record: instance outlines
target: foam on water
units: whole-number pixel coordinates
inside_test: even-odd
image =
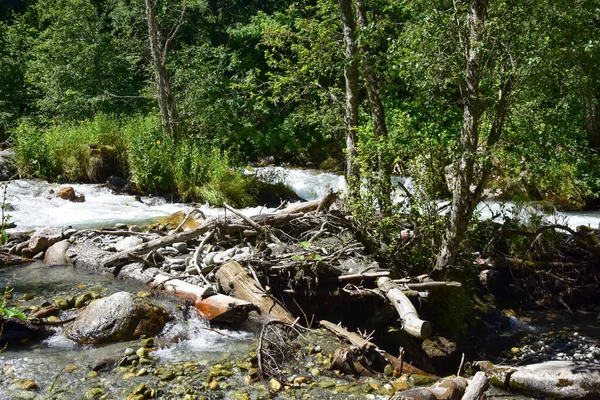
[[[193,316],[187,320],[176,320],[169,323],[165,328],[161,336],[167,342],[171,344],[153,352],[153,355],[159,356],[162,361],[174,361],[189,358],[197,358],[201,356],[204,358],[210,358],[210,354],[216,357],[222,355],[222,353],[235,351],[236,347],[240,348],[245,348],[253,340],[254,335],[249,332],[224,329],[214,329],[209,326],[208,322],[196,316]]]
[[[265,167],[261,168],[256,168],[255,172],[257,177],[262,180],[271,183],[282,183],[292,188],[297,195],[305,200],[315,200],[323,197],[330,191],[339,191],[344,192],[347,187],[345,179],[343,175],[339,174],[309,169],[304,170],[296,169],[290,169],[282,167]]]
[[[136,200],[134,196],[114,194],[107,188],[89,184],[75,184],[71,185],[77,193],[85,195],[85,202],[78,203],[63,200],[55,197],[49,193],[50,189],[56,190],[60,185],[34,180],[16,180],[9,183],[7,189],[7,201],[13,207],[8,212],[11,221],[16,224],[18,230],[23,230],[42,227],[61,227],[70,225],[77,228],[94,228],[110,226],[119,223],[140,223],[171,214],[187,207],[182,204],[169,203],[160,198],[143,197],[141,202]]]

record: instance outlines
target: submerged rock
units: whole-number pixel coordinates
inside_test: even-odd
[[[110,296],[91,302],[87,307],[66,330],[65,335],[70,339],[83,344],[92,344],[107,343],[137,339],[142,335],[153,336],[161,331],[168,319],[168,313],[163,307],[155,304],[146,299],[139,298],[128,292],[119,292]]]

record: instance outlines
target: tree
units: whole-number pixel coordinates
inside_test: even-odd
[[[178,114],[175,99],[172,92],[170,75],[167,70],[167,58],[168,52],[183,22],[187,5],[184,1],[178,18],[169,32],[165,32],[165,29],[159,24],[156,12],[156,8],[161,0],[145,0],[149,43],[153,66],[157,97],[163,132],[165,136],[175,140],[178,140]]]
[[[365,36],[363,41],[359,46],[362,59],[362,66],[365,83],[365,87],[370,105],[374,126],[377,149],[377,197],[381,212],[385,215],[389,215],[391,211],[391,160],[387,157],[386,153],[388,137],[388,132],[385,114],[385,110],[380,93],[378,81],[373,68],[372,55]],[[365,8],[364,0],[355,0],[355,4],[357,16],[357,23],[362,34],[366,36],[366,31],[369,25]]]
[[[345,63],[344,67],[345,89],[345,115],[344,120],[346,132],[346,178],[348,183],[349,197],[356,197],[358,189],[360,175],[355,161],[357,154],[356,146],[357,138],[359,102],[359,66],[357,54],[356,33],[356,26],[353,13],[352,0],[338,0],[343,31]]]

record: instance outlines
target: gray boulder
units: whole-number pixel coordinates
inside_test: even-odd
[[[15,152],[11,149],[6,149],[1,151],[0,152],[0,181],[7,181],[12,177],[17,174],[18,170],[17,169],[15,158]]]
[[[70,244],[68,240],[63,240],[50,246],[46,251],[44,257],[44,262],[48,265],[67,265],[72,263],[66,254]]]
[[[70,339],[82,344],[95,344],[134,340],[144,335],[153,336],[160,332],[168,320],[168,312],[161,306],[157,305],[146,299],[140,298],[128,292],[119,292],[110,296],[93,301],[87,307],[65,331],[65,335]]]

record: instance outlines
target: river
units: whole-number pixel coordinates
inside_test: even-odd
[[[56,189],[59,185],[33,180],[17,180],[9,183],[6,192],[9,220],[15,223],[18,231],[43,227],[60,227],[71,226],[77,229],[107,227],[120,223],[146,225],[159,218],[180,210],[190,210],[192,205],[171,203],[157,197],[140,197],[113,194],[109,189],[97,185],[81,184],[72,185],[77,193],[85,196],[86,202],[74,203],[54,198],[50,193],[50,189]],[[0,398],[13,398],[14,392],[7,391],[8,373],[22,378],[35,380],[40,387],[58,390],[62,387],[78,385],[85,389],[86,374],[66,373],[64,371],[88,371],[90,364],[107,355],[122,353],[132,343],[121,343],[99,347],[79,346],[63,337],[61,328],[57,328],[56,334],[40,344],[12,346],[0,353]],[[14,299],[23,298],[22,305],[52,303],[56,296],[65,296],[76,291],[95,290],[104,295],[123,290],[135,293],[140,290],[140,286],[114,279],[110,276],[94,275],[68,267],[41,268],[36,264],[0,269],[0,288],[10,287]],[[175,321],[163,333],[164,347],[156,353],[163,362],[180,362],[191,359],[218,360],[236,353],[246,354],[254,343],[255,333],[252,329],[223,330],[226,336],[204,329],[206,325],[202,320]],[[346,187],[344,178],[337,174],[313,170],[297,170],[270,167],[252,171],[264,180],[285,182],[304,200],[320,198],[330,190],[344,191]],[[480,218],[501,218],[501,214],[527,218],[527,211],[541,212],[527,206],[518,206],[512,203],[484,202],[479,208]],[[579,225],[599,226],[600,212],[586,212],[558,213],[543,215],[548,221],[564,223],[572,227]],[[222,209],[201,205],[201,209],[207,216],[222,213]],[[270,210],[260,207],[254,207],[242,210],[247,216]],[[167,298],[159,300],[168,308],[174,309],[175,303]],[[405,186],[412,187],[410,178],[400,178]],[[118,383],[114,389],[110,398],[118,398]],[[398,194],[396,201],[400,202],[404,199]],[[26,301],[28,295],[34,296]]]

